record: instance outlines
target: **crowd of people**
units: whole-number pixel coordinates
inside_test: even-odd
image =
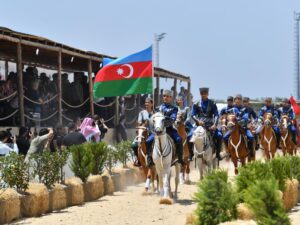
[[[65,147],[81,144],[87,142],[98,142],[102,141],[104,137],[108,130],[108,128],[104,122],[98,115],[94,115],[93,118],[87,117],[82,122],[78,121],[71,122],[70,121],[66,127],[58,123],[54,128],[41,128],[38,133],[36,129],[32,130],[28,127],[19,127],[19,135],[13,135],[9,129],[0,131],[0,156],[4,156],[11,152],[15,152],[21,154],[25,156],[25,163],[30,159],[30,155],[44,151],[46,149],[52,152],[61,150]]]

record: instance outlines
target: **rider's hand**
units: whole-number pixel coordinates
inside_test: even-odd
[[[197,125],[202,126],[204,125],[204,122],[200,120],[197,120]]]
[[[212,125],[209,129],[213,131],[215,131],[217,127],[216,127],[215,123],[214,125]]]

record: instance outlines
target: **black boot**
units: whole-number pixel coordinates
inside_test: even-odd
[[[281,137],[280,133],[275,133],[276,137],[276,146],[279,150],[280,149],[280,145]]]
[[[297,144],[297,140],[296,135],[297,137],[296,132],[292,132],[292,140],[296,146]]]
[[[248,140],[247,144],[248,144],[247,148],[248,146],[248,151],[251,153],[253,153],[254,149],[253,151],[253,140]]]
[[[190,142],[188,142],[189,156],[189,161],[193,161],[194,154],[193,147],[194,144]]]
[[[140,161],[139,163],[138,154],[138,147],[134,145],[132,145],[132,149],[134,153],[135,157],[136,155],[136,160],[135,160],[133,165],[137,167],[140,167],[141,165]]]
[[[176,151],[178,159],[178,163],[181,163],[179,164],[184,165],[183,156],[183,146],[182,141],[178,141],[180,142],[175,143],[176,147]]]
[[[255,144],[256,142],[255,149],[256,151],[259,150],[259,146],[260,148],[258,140],[258,136],[256,133],[254,137],[255,137]]]
[[[147,165],[148,167],[152,167],[154,164],[152,157],[152,143],[147,143],[146,141],[147,160]]]

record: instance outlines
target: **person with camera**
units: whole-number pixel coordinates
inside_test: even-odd
[[[98,126],[99,131],[100,129],[100,141],[103,140],[104,137],[108,130],[108,128],[105,123],[103,118],[100,118],[99,115],[95,114],[93,118],[96,124],[96,126]]]
[[[32,132],[31,134],[30,128],[26,127],[20,127],[19,130],[19,134],[17,138],[17,145],[19,149],[19,154],[26,156],[27,153],[29,149],[30,145],[30,141],[32,137]]]
[[[14,152],[18,153],[19,150],[17,145],[16,142],[16,138],[15,136],[11,137],[9,133],[6,131],[0,131],[0,156],[4,156],[8,154],[10,153],[8,152]],[[8,146],[9,140],[12,139],[13,145],[13,147],[12,148]]]
[[[33,139],[30,145],[30,147],[26,155],[25,159],[25,163],[28,163],[31,155],[35,153],[40,153],[45,149],[47,144],[51,142],[52,138],[53,138],[54,132],[52,128],[42,128],[39,132],[38,136]]]

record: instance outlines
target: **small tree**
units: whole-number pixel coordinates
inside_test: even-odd
[[[228,177],[227,172],[219,170],[213,170],[212,173],[205,177],[198,185],[198,191],[195,195],[195,199],[197,203],[196,216],[198,218],[197,225],[216,225],[222,222],[229,221],[237,218],[237,213],[236,209],[237,199],[235,192],[233,190],[231,185],[228,181]]]
[[[14,188],[18,191],[24,192],[28,189],[29,181],[29,174],[28,172],[29,168],[28,164],[24,163],[24,157],[23,155],[19,155],[15,152],[11,152],[11,153],[4,157],[1,157],[0,162],[0,168],[1,172],[0,175],[1,175],[0,179],[4,182],[3,187],[7,185],[9,187]]]
[[[33,176],[38,176],[39,181],[40,183],[44,183],[47,188],[50,189],[54,186],[55,183],[60,181],[60,157],[59,153],[55,152],[56,153],[51,153],[51,152],[47,150],[41,153],[32,154],[31,157],[31,166],[33,169]]]
[[[269,162],[271,166],[272,170],[272,172],[274,175],[276,180],[278,181],[279,187],[280,190],[283,191],[285,190],[285,183],[287,179],[292,179],[292,164],[290,160],[288,160],[288,157],[277,157],[275,158]]]
[[[93,155],[93,159],[92,157],[93,163],[92,174],[95,175],[101,174],[103,173],[104,165],[107,159],[108,152],[108,148],[106,143],[104,142],[100,142],[98,143],[91,143],[87,144],[87,147],[90,148]]]
[[[84,183],[93,169],[93,155],[91,149],[87,147],[88,145],[89,144],[84,144],[82,145],[75,145],[70,147],[70,149],[72,156],[72,160],[70,164],[70,169],[74,172],[75,176],[79,177]]]
[[[63,168],[67,163],[68,158],[70,154],[70,152],[68,148],[65,148],[59,151],[58,152],[58,160],[60,171],[60,181],[63,185],[65,179],[65,175],[63,171]]]
[[[118,160],[121,164],[122,163],[123,168],[127,167],[127,162],[130,157],[131,147],[132,141],[128,140],[124,141],[122,141],[115,146],[117,150],[117,154]]]
[[[284,210],[283,204],[279,196],[278,189],[278,182],[274,179],[269,179],[267,180],[258,180],[255,182],[245,191],[244,196],[245,202],[250,208],[254,213],[256,221],[260,225],[290,225],[290,221],[287,214]]]
[[[112,173],[112,168],[116,165],[118,161],[118,157],[116,148],[114,146],[108,145],[107,148],[107,156],[105,164],[105,166],[111,176]]]

